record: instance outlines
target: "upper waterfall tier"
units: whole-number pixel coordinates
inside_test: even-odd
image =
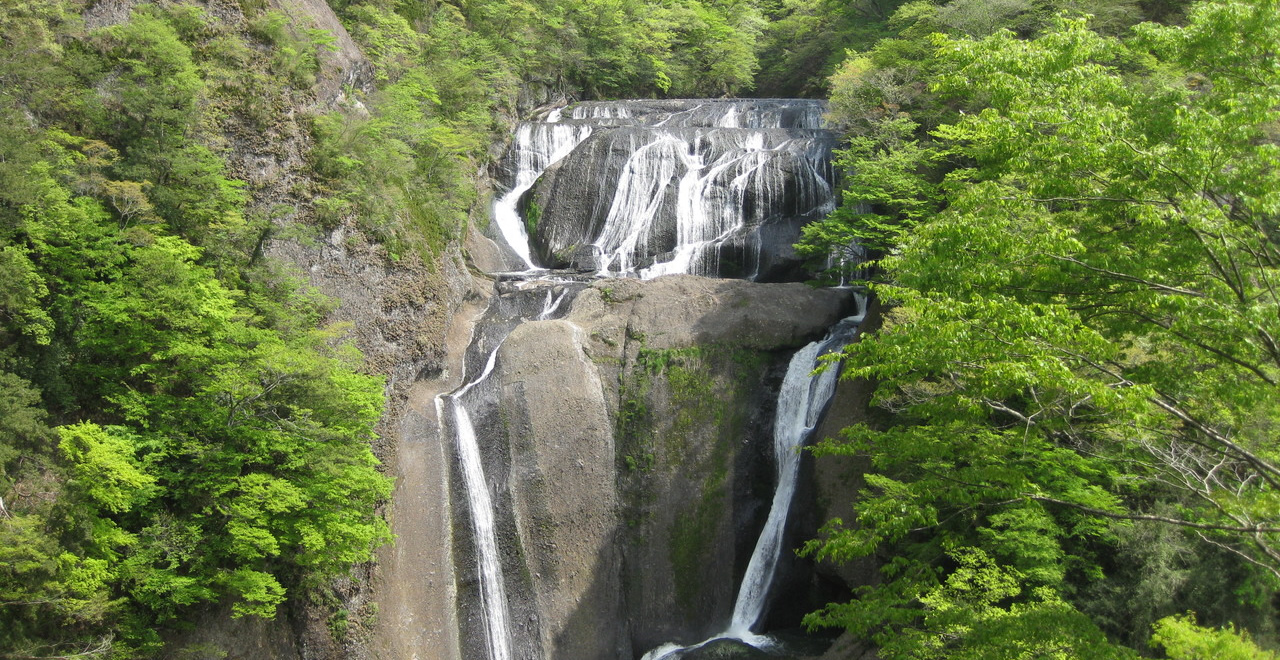
[[[825,104],[808,100],[664,100],[652,101],[582,102],[550,114],[545,121],[521,125],[498,175],[507,185],[496,218],[504,237],[526,264],[597,272],[602,275],[651,277],[679,273],[770,281],[798,278],[798,262],[791,248],[803,224],[831,212],[835,203],[831,154],[836,135],[821,127]]]
[[[696,100],[652,100],[580,102],[548,120],[567,122],[585,122],[600,126],[621,126],[710,127],[758,129],[770,128],[819,130],[824,128],[825,103],[819,101],[783,99],[700,99]]]

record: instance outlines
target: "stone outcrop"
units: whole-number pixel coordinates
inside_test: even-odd
[[[819,537],[819,530],[827,521],[836,518],[846,521],[856,520],[852,507],[865,483],[862,475],[871,468],[864,459],[847,456],[827,456],[814,462],[810,488],[804,494],[808,502],[798,502],[797,510],[806,513],[797,520],[798,532],[806,539]],[[881,421],[869,417],[870,401],[874,388],[872,383],[862,379],[841,381],[838,385],[827,415],[814,432],[813,442],[839,438],[842,429],[854,425]],[[816,575],[830,579],[835,584],[850,587],[876,583],[879,579],[879,567],[873,557],[847,562],[820,562],[816,568]],[[876,332],[882,324],[881,305],[872,297],[860,333]]]
[[[486,453],[486,473],[497,498],[504,572],[517,654],[550,658],[629,658],[667,641],[698,642],[727,623],[739,581],[764,518],[772,488],[771,429],[773,399],[791,350],[819,336],[846,311],[851,301],[847,292],[815,290],[800,284],[766,285],[676,275],[652,280],[599,280],[587,286],[541,283],[519,294],[537,303],[548,289],[581,288],[560,319],[518,324],[500,345],[491,375],[478,388],[485,403],[471,414]],[[460,513],[453,519],[463,658],[483,654],[483,631],[474,602],[477,590],[469,521]],[[445,455],[454,453],[450,437],[435,437]],[[447,657],[423,648],[418,657]]]
[[[623,617],[614,582],[622,559],[617,543],[616,515],[619,509],[612,422],[597,368],[584,353],[584,329],[566,321],[544,321],[520,325],[509,335],[498,354],[497,376],[501,390],[501,406],[509,427],[510,463],[506,481],[511,491],[520,547],[523,551],[538,621],[539,644],[545,657],[618,658],[622,639],[602,633]]]

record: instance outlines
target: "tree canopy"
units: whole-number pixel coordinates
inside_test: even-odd
[[[344,338],[344,328],[322,324],[325,306],[298,284],[263,264],[256,249],[263,220],[249,216],[244,185],[231,178],[213,140],[224,92],[214,84],[247,48],[239,37],[192,6],[139,7],[128,22],[88,31],[79,22],[80,4],[50,0],[9,5],[0,12],[0,117],[0,267],[5,283],[0,299],[0,653],[3,657],[124,656],[156,652],[165,628],[190,617],[198,605],[228,603],[235,615],[273,616],[289,591],[344,573],[391,537],[377,509],[390,493],[390,479],[380,474],[369,446],[384,403],[382,378],[362,372],[362,357]]]
[[[1205,657],[1214,632],[1190,620],[1165,618],[1192,608],[1214,626],[1234,621],[1271,640],[1280,566],[1277,502],[1280,302],[1275,290],[1280,264],[1280,133],[1275,122],[1280,101],[1280,13],[1275,3],[1225,0],[1194,5],[1182,25],[1139,24],[1121,38],[1064,14],[1027,35],[1011,12],[993,29],[954,21],[969,5],[905,5],[893,18],[924,41],[890,46],[846,61],[835,79],[834,104],[853,134],[844,162],[855,167],[845,199],[860,200],[807,232],[808,249],[819,255],[860,237],[878,250],[874,291],[891,306],[883,329],[847,349],[845,375],[875,383],[877,405],[893,414],[878,424],[851,428],[818,451],[864,456],[873,466],[854,521],[835,521],[808,550],[829,559],[881,556],[885,581],[811,617],[811,623],[840,625],[880,642],[885,657],[1129,657],[1146,648],[1152,624],[1161,619],[1153,641],[1174,658]],[[910,72],[888,51],[908,48],[925,53]],[[1223,630],[1245,657],[1264,657],[1247,640]]]

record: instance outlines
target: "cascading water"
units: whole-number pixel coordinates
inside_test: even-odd
[[[766,611],[767,599],[781,553],[786,523],[796,487],[800,464],[800,448],[818,424],[834,391],[839,369],[834,364],[814,374],[823,363],[822,357],[839,351],[852,340],[865,315],[865,300],[859,300],[860,314],[841,320],[822,341],[811,342],[793,355],[779,392],[774,427],[774,446],[777,484],[768,517],[759,537],[740,586],[730,624],[726,630],[711,639],[732,638],[759,648],[771,646],[772,640],[753,631]],[[705,643],[684,648],[673,644],[664,645],[646,654],[643,660],[659,660],[677,658],[680,652],[701,647]]]
[[[537,269],[530,252],[528,235],[525,224],[517,208],[521,196],[530,189],[547,168],[561,159],[592,133],[591,125],[558,123],[560,117],[558,109],[546,122],[523,122],[517,127],[508,155],[515,176],[510,188],[495,200],[492,211],[492,217],[504,241],[515,252],[527,270]]]
[[[792,142],[788,141],[772,148],[766,147],[763,134],[753,133],[743,140],[740,151],[722,153],[713,163],[705,164],[696,144],[692,146],[694,153],[684,161],[690,167],[678,185],[675,249],[638,273],[644,278],[683,273],[706,274],[718,272],[715,247],[742,234],[756,253],[760,252],[759,235],[748,232],[748,227],[764,225],[779,199],[786,194],[786,177],[782,165],[790,164]],[[795,177],[795,185],[805,188],[798,193],[800,206],[818,209],[822,213],[830,212],[828,207],[813,200],[834,199],[829,184],[818,171],[814,159],[803,159],[802,164],[809,176]],[[756,258],[756,269],[747,275],[748,279],[758,279],[760,259]],[[748,205],[749,195],[755,195],[754,204]]]
[[[582,285],[569,283],[534,282],[532,287],[522,288],[522,282],[506,293],[496,297],[475,329],[464,367],[463,385],[453,392],[436,398],[437,419],[448,420],[456,442],[457,459],[468,504],[474,538],[480,601],[488,660],[509,660],[515,656],[507,590],[498,538],[498,515],[486,476],[481,441],[473,423],[472,411],[483,402],[476,395],[494,370],[501,344],[515,327],[529,320],[546,320],[554,318],[562,303],[580,289]],[[478,376],[470,378],[470,371],[480,364],[484,364]]]
[[[864,317],[864,312],[841,321],[823,341],[810,343],[793,356],[779,394],[774,436],[777,484],[768,519],[757,543],[739,590],[732,619],[726,634],[747,641],[764,612],[766,598],[776,570],[791,501],[795,492],[800,463],[800,448],[821,420],[821,415],[834,392],[839,368],[832,364],[816,374],[812,371],[822,364],[821,357],[839,351],[852,339]]]
[[[449,400],[457,440],[458,454],[470,507],[477,552],[481,592],[481,606],[485,616],[485,628],[490,660],[507,660],[511,658],[510,629],[507,619],[507,602],[496,536],[495,514],[483,468],[478,440],[468,411],[462,402],[465,395],[489,376],[495,364],[498,348],[490,353],[482,374],[451,395],[437,399],[438,418],[444,419],[443,408],[444,398]]]
[[[624,166],[603,230],[592,245],[600,271],[606,275],[621,275],[635,273],[634,255],[646,252],[652,225],[661,208],[666,187],[677,171],[677,167],[685,158],[687,145],[671,136],[660,133],[654,141],[631,149],[632,154]]]
[[[829,212],[834,206],[830,151],[835,139],[821,124],[825,105],[808,101],[716,101],[585,102],[547,114],[545,121],[520,124],[504,161],[505,189],[493,206],[494,225],[529,277],[547,273],[538,266],[573,266],[600,276],[654,277],[679,273],[766,279],[765,271],[783,262],[801,224]],[[460,479],[470,511],[481,614],[471,631],[482,632],[488,660],[537,657],[540,651],[524,612],[512,609],[521,589],[504,579],[504,525],[513,525],[511,514],[495,504],[510,496],[500,474],[502,458],[493,458],[483,427],[503,414],[487,379],[494,370],[500,346],[515,327],[526,321],[554,319],[582,285],[506,282],[475,329],[461,388],[436,400],[439,418],[453,429]],[[727,635],[762,645],[751,630],[763,615],[800,464],[797,449],[811,431],[834,388],[835,368],[810,379],[819,355],[836,350],[850,339],[860,317],[841,323],[842,331],[802,349],[792,360],[779,396],[775,436],[778,484],[770,513],[744,578]],[[646,656],[656,658],[676,647],[665,647]]]
[[[609,276],[653,277],[681,273],[751,279],[776,278],[796,261],[790,249],[802,224],[834,210],[833,173],[830,158],[835,136],[822,127],[823,103],[815,101],[711,101],[598,102],[576,104],[568,113],[552,112],[545,121],[521,124],[513,141],[510,162],[513,184],[495,205],[495,220],[501,235],[526,266],[569,267]]]

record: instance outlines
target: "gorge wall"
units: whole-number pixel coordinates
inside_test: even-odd
[[[399,539],[380,562],[379,617],[372,652],[381,657],[456,658],[636,658],[668,641],[691,645],[727,628],[736,593],[769,508],[774,486],[773,426],[775,401],[790,355],[856,309],[851,290],[665,274],[667,270],[774,280],[800,271],[790,248],[800,225],[831,207],[830,134],[820,128],[821,104],[804,101],[583,102],[519,126],[500,168],[495,215],[486,236],[472,235],[468,248],[487,269],[524,272],[474,277],[464,312],[449,319],[446,368],[416,381],[401,423],[394,526]],[[782,588],[799,608],[812,607],[813,572],[788,573],[790,552],[783,550]]]
[[[11,543],[20,553],[76,558],[94,569],[90,619],[62,626],[61,599],[9,598],[31,616],[22,630],[0,626],[28,651],[91,648],[121,658],[638,657],[656,644],[696,641],[723,628],[774,483],[770,425],[792,353],[853,307],[849,291],[811,291],[791,246],[801,225],[831,209],[833,138],[815,101],[721,99],[565,103],[596,71],[569,71],[585,52],[627,52],[629,42],[578,38],[608,7],[558,0],[550,3],[406,3],[322,0],[53,0],[0,13],[7,25],[4,266],[23,291],[5,305],[5,351],[22,407],[52,420],[32,426],[32,453],[58,468],[48,471],[18,446],[23,503],[0,502],[4,533],[40,530],[44,543]],[[81,474],[96,474],[59,431],[105,431],[132,498],[102,497]],[[564,29],[507,35],[499,7],[573,19]],[[118,525],[59,521],[42,508],[50,501]],[[82,582],[68,566],[38,587],[51,594]],[[516,128],[509,158],[490,145],[503,124]],[[643,82],[614,88],[618,95],[651,93]],[[24,479],[48,480],[55,490],[30,491]],[[653,77],[665,92],[672,78],[659,67]]]
[[[791,349],[822,335],[854,303],[849,291],[815,290],[799,284],[760,285],[675,275],[647,282],[632,279],[596,281],[575,295],[559,319],[526,322],[514,328],[498,348],[484,404],[473,416],[478,437],[486,438],[486,473],[498,494],[499,535],[518,657],[628,658],[669,640],[698,641],[724,627],[770,496],[772,403]],[[394,510],[400,540],[383,565],[381,649],[388,657],[484,657],[484,636],[470,529],[455,473],[451,493],[431,484],[432,497],[409,489],[428,481],[403,470],[424,468],[438,476],[457,460],[452,437],[438,430],[435,408],[424,401],[449,386],[428,381],[418,391],[402,429],[402,483]],[[531,317],[549,294],[562,295],[566,284],[541,283],[500,295],[522,298]],[[457,597],[459,636],[446,629],[451,622],[446,594]],[[429,602],[443,620],[422,621]],[[433,466],[407,457],[420,452],[432,457]]]
[[[334,35],[336,48],[321,53],[314,96],[264,134],[247,126],[227,125],[228,164],[253,192],[250,209],[276,218],[260,249],[339,303],[329,320],[347,322],[373,373],[387,375],[390,400],[375,451],[398,484],[388,516],[398,541],[331,589],[336,601],[297,601],[273,623],[230,618],[224,609],[211,609],[195,629],[171,639],[172,648],[236,658],[471,658],[486,654],[471,531],[452,438],[442,431],[436,398],[463,385],[467,348],[493,300],[528,297],[528,318],[540,313],[547,288],[565,297],[556,318],[519,325],[501,345],[489,384],[497,393],[476,424],[487,440],[487,473],[499,498],[499,543],[509,584],[516,657],[632,658],[665,641],[696,642],[724,627],[770,496],[772,461],[768,449],[774,397],[791,351],[818,336],[854,304],[848,292],[690,277],[517,286],[491,274],[527,266],[478,205],[467,235],[428,265],[409,252],[397,260],[350,221],[342,221],[314,240],[290,234],[313,215],[315,176],[307,155],[315,145],[303,117],[352,105],[355,93],[372,90],[372,67],[325,2],[274,0],[268,5],[288,15],[297,30],[322,29]],[[585,103],[526,125],[535,149],[541,132],[567,132],[585,147],[566,160],[546,153],[541,171],[513,201],[532,261],[549,266],[645,277],[684,272],[767,281],[793,279],[801,272],[790,248],[800,225],[828,211],[831,204],[830,133],[820,128],[821,103],[705,102]],[[95,2],[85,19],[97,27],[127,20],[133,0]],[[511,192],[515,155],[495,171],[496,198]],[[615,204],[608,197],[638,172],[656,175]],[[244,23],[237,9],[211,2],[220,21]],[[531,88],[521,98],[528,106],[549,101],[548,91]],[[644,222],[628,224],[639,207]]]

